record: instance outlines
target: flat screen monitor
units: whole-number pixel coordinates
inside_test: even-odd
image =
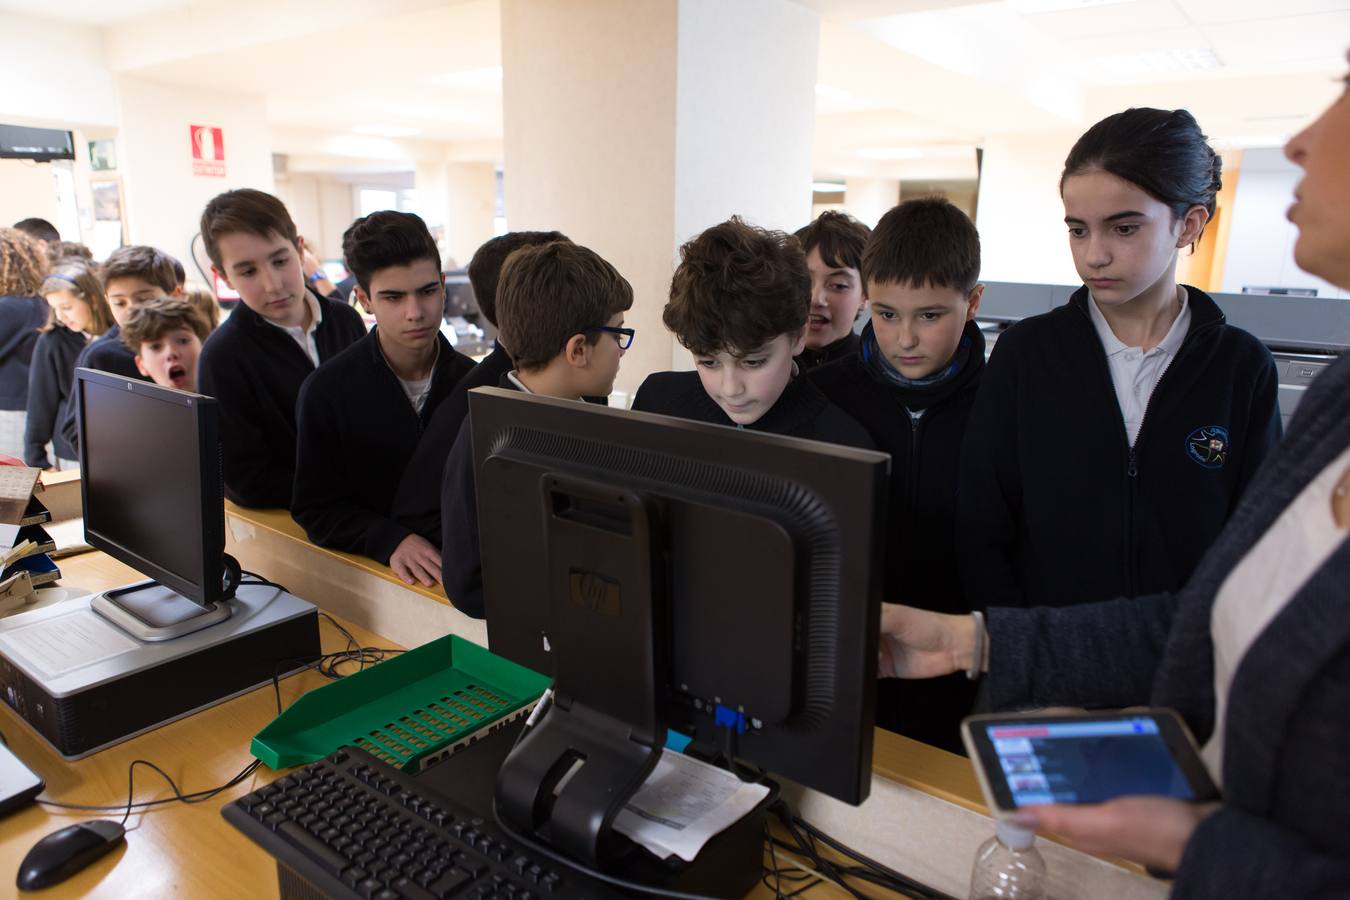
[[[70,160],[75,159],[73,136],[71,131],[0,124],[0,159],[22,159],[39,161]]]
[[[480,314],[466,269],[455,269],[444,272],[445,280],[446,303],[443,317],[448,320],[456,316],[476,319]]]
[[[735,757],[853,804],[865,800],[870,786],[880,599],[879,575],[889,457],[881,453],[483,387],[469,394],[489,646],[493,651],[555,678],[556,706],[571,702],[623,723],[628,733],[661,743],[668,727],[709,745],[733,747]]]
[[[224,597],[224,518],[216,401],[211,398],[82,367],[76,370],[73,401],[77,404],[84,523],[88,543],[202,607],[210,608]]]

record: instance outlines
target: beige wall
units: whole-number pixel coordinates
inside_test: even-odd
[[[150,244],[177,256],[191,270],[190,240],[198,230],[201,212],[208,200],[224,190],[245,186],[273,192],[272,150],[265,105],[261,97],[170,86],[131,77],[121,77],[117,82],[121,124],[121,170],[125,178],[126,203],[132,243]],[[226,173],[225,178],[193,175],[189,125],[194,124],[223,127]]]
[[[490,162],[450,163],[446,168],[448,212],[445,224],[445,245],[448,265],[452,259],[458,267],[466,267],[476,249],[493,236],[494,216],[496,205],[496,166]]]
[[[7,123],[47,125],[69,129],[80,125],[114,125],[119,121],[111,73],[106,64],[102,36],[97,29],[52,20],[0,13],[0,112]]]
[[[315,174],[279,176],[275,182],[275,193],[286,205],[301,234],[305,237],[311,250],[321,259],[342,258],[342,235],[355,217],[352,184],[335,178]]]
[[[900,181],[893,179],[851,177],[846,179],[843,208],[870,228],[874,228],[882,216],[899,202],[901,187]]]
[[[0,159],[0,227],[7,227],[24,218],[41,217],[53,223],[58,221],[57,195],[50,164],[41,164],[28,161]]]
[[[1058,185],[1064,159],[1079,134],[1056,133],[1052,134],[993,138],[986,143],[980,184],[976,223],[982,238],[982,280],[1060,284],[1079,284],[1070,253]]]

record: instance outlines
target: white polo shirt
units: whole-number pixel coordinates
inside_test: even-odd
[[[1145,351],[1138,347],[1129,347],[1116,336],[1094,299],[1089,298],[1089,313],[1105,351],[1114,388],[1125,424],[1130,446],[1134,446],[1152,393],[1161,377],[1181,346],[1189,329],[1191,316],[1186,293],[1183,288],[1181,295],[1182,309],[1163,340],[1151,350]]]
[[[1201,753],[1215,783],[1222,785],[1223,753],[1228,698],[1235,674],[1251,645],[1347,538],[1347,532],[1336,526],[1332,510],[1333,490],[1350,464],[1350,448],[1346,449],[1304,488],[1230,572],[1217,593],[1211,615],[1211,632],[1214,651],[1215,730]]]
[[[316,330],[322,320],[322,309],[316,296],[306,289],[304,295],[309,307],[311,315],[311,321],[307,329],[300,326],[283,326],[264,318],[267,323],[291,336],[317,369],[320,361],[315,335]]]

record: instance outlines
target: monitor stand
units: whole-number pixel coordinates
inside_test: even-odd
[[[658,674],[666,671],[663,648],[656,640],[656,621],[664,621],[664,579],[658,577],[656,549],[664,545],[661,511],[640,494],[593,479],[551,473],[540,478],[541,502],[548,525],[549,639],[553,648],[554,702],[506,758],[499,771],[495,798],[502,817],[522,832],[590,865],[606,864],[616,843],[611,822],[656,766],[667,737]]]
[[[180,637],[225,621],[233,614],[229,602],[218,602],[209,607],[204,607],[154,581],[146,581],[107,591],[94,597],[90,607],[103,617],[133,637],[144,642],[161,642]]]

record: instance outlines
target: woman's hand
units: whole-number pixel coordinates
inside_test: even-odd
[[[1093,805],[1046,805],[1023,808],[1012,818],[1015,823],[1043,834],[1052,834],[1067,840],[1077,848],[1089,853],[1122,857],[1156,869],[1174,873],[1178,869],[1187,844],[1197,825],[1218,808],[1216,804],[1200,805],[1162,796],[1131,796]]]
[[[878,668],[878,677],[931,678],[972,668],[975,640],[975,622],[973,617],[935,613],[895,604],[882,604]]]

